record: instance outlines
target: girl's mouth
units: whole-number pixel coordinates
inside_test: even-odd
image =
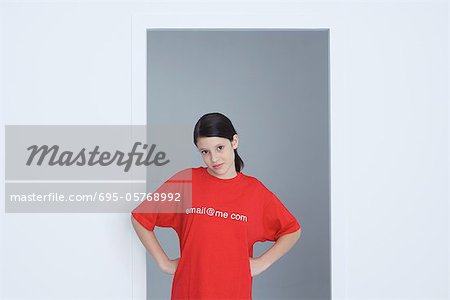
[[[213,165],[214,170],[215,169],[218,169],[222,167],[223,163],[221,164]]]

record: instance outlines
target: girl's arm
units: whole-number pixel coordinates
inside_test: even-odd
[[[134,229],[142,243],[152,256],[155,260],[162,271],[169,274],[174,274],[178,264],[179,258],[173,260],[169,259],[169,258],[160,245],[158,241],[154,232],[147,229],[143,226],[131,215],[131,219]]]
[[[252,276],[256,276],[264,271],[268,268],[280,258],[288,252],[299,239],[301,235],[301,228],[295,232],[283,235],[284,236],[279,237],[277,241],[264,253],[260,256],[256,258],[250,258],[250,263]]]

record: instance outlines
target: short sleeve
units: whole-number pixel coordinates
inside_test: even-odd
[[[178,231],[178,213],[168,213],[152,212],[154,213],[146,212],[138,212],[139,207],[132,211],[132,216],[142,225],[148,230],[153,231],[155,226],[164,227],[170,227],[177,231]]]
[[[283,235],[298,231],[301,227],[299,223],[296,219],[288,210],[274,193],[268,191],[268,195],[265,198],[265,202],[262,215],[261,227],[262,241],[275,241]]]
[[[162,201],[161,200],[157,201],[144,201],[137,206],[130,214],[143,226],[148,230],[153,231],[155,226],[162,227],[168,227],[172,228],[179,233],[181,224],[181,218],[182,204],[174,202]],[[173,195],[179,193],[182,195],[187,195],[190,191],[191,193],[192,175],[191,169],[187,169],[179,172],[166,181],[157,189],[152,193],[153,197],[157,193],[161,198],[161,194],[166,194],[170,193]]]

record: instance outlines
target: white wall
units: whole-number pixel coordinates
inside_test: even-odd
[[[291,1],[258,3],[254,1],[224,4],[186,1],[182,4],[164,1],[148,3],[104,2],[10,2],[2,3],[1,62],[1,79],[3,124],[143,124],[145,120],[145,27],[331,28],[331,139],[332,263],[333,299],[449,299],[448,148],[448,6],[446,1],[428,1],[424,3],[409,3],[405,1],[334,1],[326,3]],[[4,185],[0,189],[2,242],[1,250],[2,296],[6,299],[17,297],[51,299],[70,297],[84,299],[143,299],[145,291],[145,251],[135,236],[126,214],[4,214]]]

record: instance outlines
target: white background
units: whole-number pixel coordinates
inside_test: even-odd
[[[145,124],[145,28],[330,28],[331,100],[332,299],[449,299],[448,148],[448,70],[449,10],[447,1],[331,1],[327,2],[285,1],[248,2],[164,1],[141,2],[37,1],[7,1],[1,5],[1,97],[3,124]],[[145,254],[125,214],[4,214],[4,186],[1,185],[1,291],[3,298],[56,299],[68,297],[83,299],[145,299]]]

